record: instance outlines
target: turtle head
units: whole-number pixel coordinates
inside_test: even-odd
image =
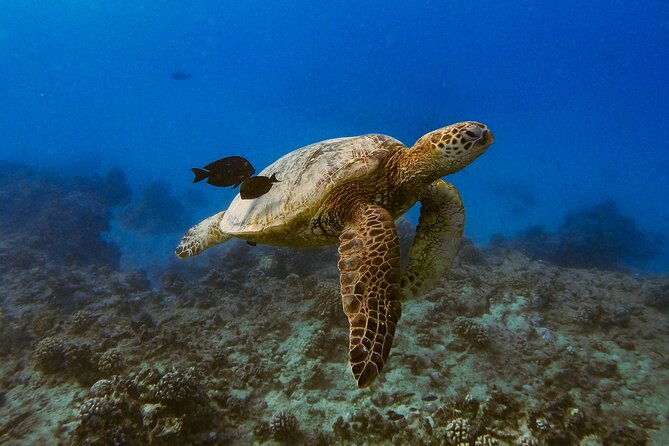
[[[416,143],[414,147],[427,155],[431,164],[437,167],[439,177],[454,173],[464,168],[485,152],[494,140],[492,132],[483,124],[471,121],[454,124],[435,130],[421,137]]]

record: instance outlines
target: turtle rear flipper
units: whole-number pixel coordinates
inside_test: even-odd
[[[396,325],[401,315],[400,292],[400,252],[397,232],[392,216],[387,210],[375,205],[367,205],[359,210],[340,236],[339,259],[340,280],[343,308],[350,323],[349,356],[351,370],[359,388],[364,388],[371,384],[381,371],[388,357],[392,345]]]
[[[222,211],[197,224],[197,225],[188,230],[177,247],[175,253],[179,258],[184,259],[196,255],[213,246],[229,240],[232,237],[220,230],[220,222],[226,211]]]

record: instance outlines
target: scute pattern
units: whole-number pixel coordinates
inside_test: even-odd
[[[343,308],[350,323],[349,359],[352,373],[360,388],[367,387],[379,375],[388,357],[392,344],[396,326],[401,315],[400,292],[400,255],[397,231],[392,217],[388,211],[379,206],[364,205],[352,222],[340,236],[339,255],[340,282]]]
[[[314,214],[322,202],[334,188],[348,182],[359,180],[379,169],[393,152],[404,147],[399,141],[385,135],[371,134],[356,137],[332,139],[310,145],[287,154],[263,170],[259,175],[269,176],[275,172],[279,180],[267,194],[252,200],[243,200],[238,196],[234,199],[221,222],[221,230],[232,235],[289,231],[293,233],[301,230],[293,223],[305,220],[305,224]]]

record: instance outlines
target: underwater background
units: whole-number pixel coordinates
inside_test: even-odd
[[[669,3],[665,1],[363,2],[188,1],[0,0],[0,305],[0,444],[442,444],[446,445],[669,444],[669,152]],[[369,133],[389,134],[409,146],[432,129],[463,120],[483,121],[495,134],[495,145],[467,169],[448,178],[461,192],[467,210],[466,239],[457,262],[438,288],[419,299],[405,302],[391,358],[372,389],[355,390],[347,365],[347,322],[339,299],[336,247],[299,251],[231,243],[183,263],[174,258],[174,248],[187,228],[227,206],[238,191],[193,183],[190,169],[229,155],[244,155],[259,171],[285,153],[323,139]],[[397,223],[408,248],[418,214],[415,208]]]

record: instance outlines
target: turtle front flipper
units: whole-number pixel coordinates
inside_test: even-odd
[[[180,258],[184,259],[198,254],[208,248],[226,241],[232,237],[221,231],[220,226],[220,222],[226,211],[222,211],[204,220],[188,230],[175,250],[175,254]]]
[[[381,371],[388,357],[392,344],[396,325],[401,315],[400,292],[400,253],[397,232],[392,216],[384,209],[375,205],[366,205],[355,211],[352,219],[340,236],[339,259],[340,280],[343,308],[348,318],[350,326],[349,355],[351,370],[359,388],[364,388],[371,384]]]
[[[403,298],[412,298],[433,287],[435,283],[449,268],[458,251],[463,234],[465,217],[464,207],[460,195],[453,185],[442,180],[438,180],[430,184],[427,191],[421,198],[421,210],[415,238],[410,252],[408,264],[402,276],[402,292]]]

